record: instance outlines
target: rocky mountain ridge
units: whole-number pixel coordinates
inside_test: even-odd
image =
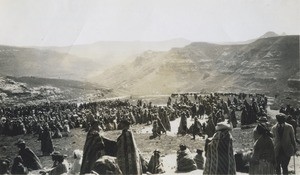
[[[292,91],[296,88],[288,85],[288,80],[299,72],[299,36],[277,36],[279,37],[261,38],[250,44],[232,45],[222,45],[200,42],[192,43],[184,48],[174,48],[167,52],[146,52],[138,57],[133,61],[115,67],[106,71],[98,76],[96,76],[91,80],[131,94],[156,94],[191,91],[204,92],[224,91],[233,92],[250,92],[279,93],[285,91]]]

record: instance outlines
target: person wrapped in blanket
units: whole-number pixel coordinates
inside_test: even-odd
[[[156,149],[153,153],[153,154],[150,159],[148,166],[148,171],[152,174],[160,174],[165,172],[164,170],[162,161],[160,157],[160,151]]]
[[[275,174],[275,162],[276,162],[275,158],[275,154],[274,145],[272,139],[272,135],[265,125],[261,124],[259,124],[256,128],[258,136],[257,140],[255,142],[253,147],[254,147],[252,156],[250,161],[250,165],[249,174]]]
[[[23,161],[21,157],[22,156],[18,156],[14,158],[13,164],[11,168],[11,174],[28,174],[29,172],[27,168],[27,166],[26,168],[23,164]]]
[[[117,161],[123,175],[131,174],[140,175],[142,174],[142,165],[139,152],[137,147],[135,141],[132,131],[128,128],[130,128],[130,122],[127,120],[123,120],[120,122],[120,126],[122,130],[122,131],[121,135],[117,138]]]
[[[186,146],[186,145],[181,144],[179,147],[180,148],[177,152],[177,172],[189,172],[197,169],[197,166],[190,151]]]
[[[95,163],[100,157],[104,155],[104,147],[105,147],[102,136],[100,134],[101,127],[100,126],[100,122],[96,120],[95,119],[92,123],[88,133],[86,139],[83,151],[82,162],[82,164],[80,170],[80,174],[84,174],[91,173],[93,167]]]
[[[153,121],[153,126],[151,139],[152,138],[161,137],[159,136],[163,133],[166,133],[166,130],[163,124],[162,124],[160,119],[159,118],[155,118],[157,119]]]
[[[17,143],[14,144],[20,149],[19,151],[19,155],[22,159],[23,163],[22,164],[26,167],[27,167],[29,171],[34,170],[42,169],[42,165],[40,160],[32,150],[28,147],[26,145],[25,141],[23,139],[19,139]]]
[[[52,156],[53,164],[53,168],[49,170],[43,171],[45,170],[40,171],[40,174],[45,175],[45,174],[52,175],[68,174],[69,167],[69,163],[64,159],[68,156],[62,154],[58,151],[54,151],[51,155]]]
[[[199,149],[196,150],[197,154],[194,158],[195,163],[196,162],[198,170],[199,169],[203,169],[204,165],[204,158],[202,154],[203,152],[203,150]]]
[[[236,165],[233,151],[232,140],[232,136],[230,132],[231,128],[230,124],[226,122],[218,122],[216,128],[216,132],[213,136],[212,138],[208,138],[205,145],[206,159],[204,170],[203,174],[236,174]]]

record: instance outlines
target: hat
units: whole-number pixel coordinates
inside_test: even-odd
[[[54,151],[54,152],[50,154],[53,158],[61,158],[62,159],[67,157],[67,155],[62,154],[58,151]]]
[[[25,146],[25,141],[22,139],[20,139],[14,144],[18,146],[24,144]]]
[[[57,156],[62,155],[59,151],[55,151],[50,154],[52,156]]]
[[[258,121],[259,122],[263,122],[267,123],[268,121],[267,117],[263,116],[259,118]]]
[[[155,148],[154,153],[162,153],[157,149],[156,150]]]
[[[202,154],[203,152],[203,150],[199,149],[198,148],[196,152],[199,154]]]
[[[276,118],[278,122],[282,122],[285,121],[285,115],[280,113],[281,114],[276,115]]]
[[[186,145],[182,144],[179,145],[180,149],[181,150],[185,150],[186,149]]]
[[[217,123],[216,129],[217,131],[224,130],[231,130],[232,129],[229,123],[228,123],[224,121],[225,122],[221,122]]]

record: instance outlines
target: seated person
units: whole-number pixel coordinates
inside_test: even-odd
[[[42,168],[42,165],[39,159],[36,155],[30,148],[26,147],[25,141],[21,139],[15,144],[20,150],[19,149],[19,154],[23,161],[23,165],[28,168],[29,172],[31,170],[37,170]]]
[[[195,163],[196,162],[198,170],[199,169],[203,169],[204,167],[204,158],[202,154],[203,152],[203,150],[197,149],[197,154],[194,158]]]
[[[23,165],[23,161],[21,157],[22,156],[18,156],[14,159],[13,164],[11,168],[11,174],[28,174],[28,169]]]
[[[53,164],[53,168],[49,170],[39,172],[42,174],[46,174],[48,173],[50,175],[58,175],[66,173],[68,173],[69,165],[67,161],[65,159],[66,156],[57,151],[55,151],[50,155],[52,156]]]
[[[163,166],[162,161],[160,157],[160,152],[159,150],[155,150],[153,153],[153,155],[151,157],[150,161],[148,165],[148,171],[153,174],[160,174],[166,172],[163,170]]]
[[[91,172],[92,174],[105,175],[109,174],[118,175],[122,175],[122,172],[119,167],[117,162],[116,157],[108,156],[101,156],[95,163],[93,167],[92,168]]]
[[[181,144],[180,147],[179,145],[180,149],[181,150],[177,151],[177,171],[180,172],[189,172],[197,169],[197,166],[190,151],[185,145]]]
[[[53,139],[58,138],[62,138],[62,134],[58,128],[56,126],[55,129],[54,133],[52,137]]]
[[[11,173],[9,171],[10,161],[9,161],[5,159],[4,160],[0,160],[0,174],[3,175],[8,175]]]

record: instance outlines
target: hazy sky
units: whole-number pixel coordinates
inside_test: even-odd
[[[99,41],[131,41],[135,40],[146,41],[158,41],[176,38],[184,38],[193,41],[224,42],[242,41],[258,37],[268,31],[273,31],[280,34],[284,32],[287,34],[299,34],[300,30],[300,0],[0,0],[0,44],[26,46],[30,45],[41,46],[58,46],[91,43]]]

